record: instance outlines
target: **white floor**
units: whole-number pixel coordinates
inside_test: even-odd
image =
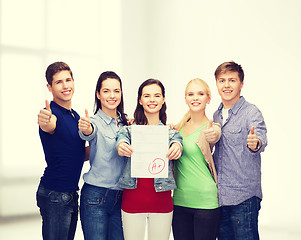
[[[21,239],[40,240],[42,239],[41,234],[41,221],[40,216],[30,216],[32,217],[22,218],[16,219],[0,220],[0,240],[17,240]],[[301,240],[301,234],[300,229],[295,232],[290,232],[283,230],[276,229],[264,227],[260,227],[260,236],[262,240]],[[75,240],[83,240],[83,237],[80,225],[79,223],[76,235]],[[173,239],[171,235],[171,240]]]

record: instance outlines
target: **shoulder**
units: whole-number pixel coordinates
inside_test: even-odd
[[[132,126],[122,126],[121,125],[120,130],[125,132],[127,133],[130,133],[132,128],[130,127]]]
[[[178,141],[182,141],[182,137],[180,133],[176,130],[174,129],[170,129],[170,127],[168,131],[169,135],[169,139],[172,140]]]
[[[118,135],[129,135],[131,132],[131,126],[122,126],[119,128]]]
[[[251,103],[243,98],[243,102],[242,103],[243,109],[252,109],[259,110],[259,109],[255,104]]]
[[[220,118],[221,115],[220,114],[221,111],[219,109],[217,110],[213,113],[213,120],[215,121]]]
[[[110,125],[110,121],[109,120],[104,118],[101,114],[100,115],[98,111],[96,114],[90,117],[91,121],[91,123],[92,123],[100,129],[104,129],[105,127],[105,129]]]
[[[52,114],[53,114],[58,118],[59,118],[63,117],[63,113],[62,109],[59,108],[54,105],[52,107],[51,105],[51,110]]]
[[[250,118],[253,118],[260,115],[261,117],[262,113],[261,111],[255,104],[245,101],[244,105],[242,106],[245,106],[241,109],[242,115],[243,113],[246,117]]]
[[[220,110],[218,109],[214,111],[213,115],[214,115],[218,114]]]

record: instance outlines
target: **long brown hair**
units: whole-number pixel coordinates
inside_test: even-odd
[[[147,125],[148,123],[147,117],[145,115],[143,107],[141,106],[139,102],[142,95],[143,88],[146,86],[154,84],[158,85],[161,89],[161,91],[164,98],[165,96],[165,89],[163,85],[159,80],[153,79],[148,79],[141,84],[138,90],[137,103],[137,105],[134,114],[134,120],[137,125]],[[167,116],[166,111],[167,107],[165,101],[161,108],[159,114],[159,118],[161,122],[165,125],[167,120]]]
[[[119,105],[117,106],[117,110],[121,115],[122,120],[121,121],[120,123],[123,123],[124,125],[128,125],[127,120],[127,114],[124,113],[124,103],[123,99],[122,82],[119,76],[114,72],[110,71],[106,71],[106,72],[101,73],[98,79],[97,86],[96,84],[95,96],[94,113],[95,115],[100,108],[101,110],[101,102],[98,98],[97,96],[97,92],[100,92],[100,90],[102,86],[102,82],[107,79],[110,78],[118,80],[120,84],[121,92],[121,101]]]

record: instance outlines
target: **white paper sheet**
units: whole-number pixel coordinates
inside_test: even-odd
[[[131,138],[131,144],[133,148],[133,153],[131,157],[131,177],[152,178],[168,178],[168,161],[169,161],[166,157],[168,150],[168,145],[169,141],[168,136],[168,126],[138,125],[132,125]]]

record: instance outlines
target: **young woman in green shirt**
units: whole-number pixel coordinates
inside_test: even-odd
[[[193,79],[187,84],[185,92],[185,101],[189,108],[189,110],[183,118],[181,122],[176,125],[176,129],[179,131],[183,138],[183,154],[181,158],[175,162],[175,178],[177,187],[174,191],[173,197],[174,211],[172,227],[175,240],[215,240],[218,232],[220,220],[220,209],[218,203],[218,194],[216,182],[216,173],[211,153],[213,146],[219,139],[221,135],[221,129],[219,124],[212,123],[214,121],[208,119],[205,112],[207,104],[210,104],[211,96],[210,90],[206,82],[200,79]]]

